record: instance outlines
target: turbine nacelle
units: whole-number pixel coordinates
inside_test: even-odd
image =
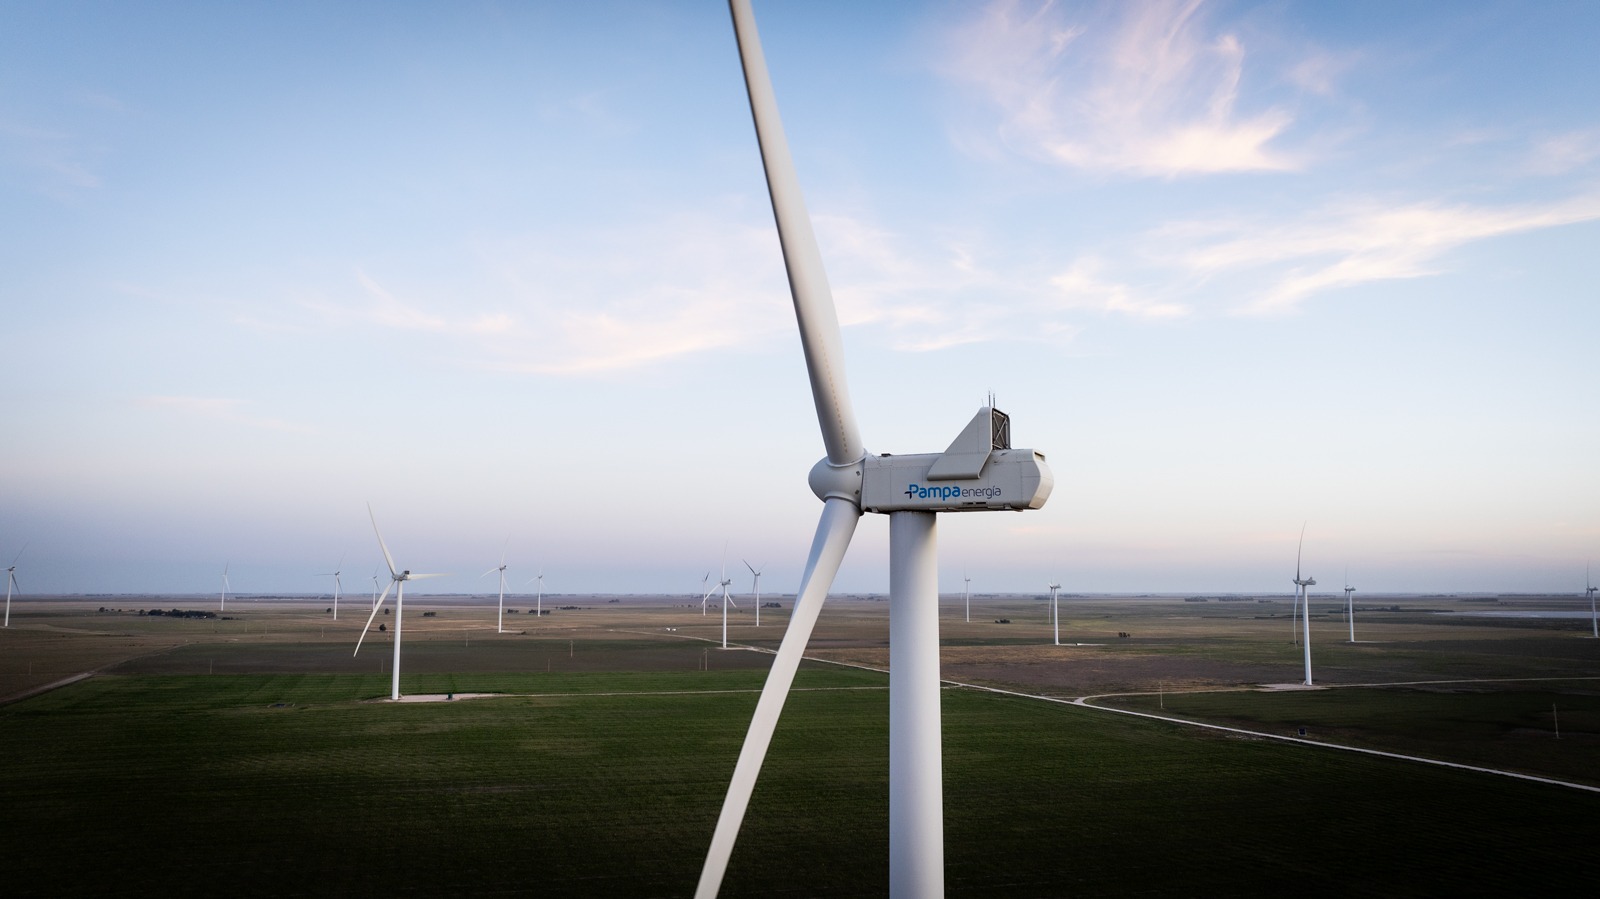
[[[821,499],[840,498],[865,512],[886,513],[901,511],[947,512],[1039,509],[1053,490],[1053,476],[1042,453],[1029,449],[1014,449],[1009,446],[1009,417],[990,406],[982,407],[952,444],[941,454],[868,455],[854,463],[836,466],[825,457],[814,466],[808,479],[813,492]]]

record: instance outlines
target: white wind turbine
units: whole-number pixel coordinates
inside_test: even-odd
[[[1305,677],[1304,685],[1313,686],[1310,648],[1309,647],[1309,593],[1304,588],[1318,583],[1311,577],[1302,578],[1300,567],[1303,545],[1304,525],[1297,551],[1297,564],[1295,577],[1293,582],[1297,588],[1297,603],[1302,613],[1304,660]],[[1298,601],[1303,593],[1304,601]]]
[[[399,685],[403,612],[403,588],[406,581],[445,576],[437,573],[429,574],[412,573],[409,569],[397,570],[392,556],[386,546],[376,524],[375,517],[369,503],[369,516],[391,575],[391,582],[384,590],[374,607],[353,654],[357,654],[381,603],[386,599],[391,588],[396,588],[395,624],[393,640],[392,686],[391,699],[396,702],[400,699]]]
[[[964,593],[965,619],[966,623],[970,623],[970,584],[971,580],[964,570],[963,576],[965,584]]]
[[[707,614],[709,597],[715,592],[716,588],[714,585],[708,586],[709,580],[709,570],[702,578],[703,595],[702,598],[702,615],[704,618]]]
[[[4,621],[4,627],[9,628],[9,612],[12,594],[14,589],[20,594],[14,574],[16,563],[27,547],[26,543],[15,556],[11,565],[7,570],[7,591]]]
[[[497,633],[503,633],[504,596],[505,592],[505,573],[507,566],[505,559],[506,550],[509,542],[509,538],[503,547],[501,564],[496,568],[492,568],[479,577],[499,572],[499,601],[497,619]]]
[[[824,504],[785,635],[774,660],[743,744],[697,887],[699,898],[717,893],[778,718],[817,617],[863,512],[890,515],[890,889],[896,897],[929,897],[943,895],[943,847],[936,512],[1039,508],[1050,494],[1054,481],[1040,453],[1010,449],[1009,418],[985,405],[943,454],[869,456],[860,435],[848,394],[840,332],[830,290],[787,146],[748,0],[730,0],[736,35],[826,456],[810,470],[809,484]]]
[[[1586,563],[1586,592],[1591,605],[1591,614],[1592,636],[1595,638],[1600,638],[1600,619],[1596,615],[1596,606],[1595,593],[1600,589],[1591,584],[1589,567]]]
[[[749,564],[747,560],[741,560],[753,574],[753,586],[752,591],[754,596],[755,616],[755,626],[760,627],[760,612],[761,606],[759,588],[759,578],[761,575],[761,570],[755,568]]]
[[[538,582],[536,601],[536,618],[542,617],[542,584],[544,577],[541,566],[536,577],[530,579],[529,583]]]
[[[375,567],[374,574],[370,577],[373,583],[373,587],[371,596],[372,602],[372,606],[375,610],[379,600],[377,568]]]
[[[335,572],[329,573],[324,573],[320,576],[332,576],[335,580],[335,591],[333,595],[333,620],[338,620],[338,603],[341,592],[341,585],[340,576],[342,572],[343,556],[340,561]]]
[[[1347,607],[1347,619],[1349,626],[1349,642],[1353,644],[1356,642],[1354,635],[1353,620],[1353,602],[1352,595],[1357,589],[1349,585],[1348,580],[1348,570],[1346,570],[1345,583],[1344,590],[1346,595]]]
[[[223,585],[219,603],[219,611],[224,611],[226,596],[230,589],[228,577],[228,572],[231,562],[225,562],[224,572],[221,574]]]
[[[1052,582],[1047,585],[1051,592],[1051,614],[1054,631],[1054,645],[1060,646],[1059,633],[1059,622],[1057,597],[1060,586],[1059,582]]]
[[[718,584],[721,588],[722,592],[722,649],[728,649],[727,640],[728,614],[729,607],[734,605],[728,589],[732,581],[726,575],[724,562],[722,575]]]

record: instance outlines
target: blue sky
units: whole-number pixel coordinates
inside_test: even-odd
[[[225,563],[240,592],[318,591],[341,558],[354,590],[380,560],[364,505],[370,500],[401,565],[457,574],[426,585],[439,591],[487,590],[504,543],[514,585],[543,567],[554,592],[691,592],[724,554],[768,566],[763,588],[793,590],[819,509],[804,476],[821,452],[726,9],[712,3],[213,4],[0,3],[0,549],[27,592],[212,591]],[[1595,3],[828,3],[756,3],[774,83],[840,310],[852,389],[868,446],[879,453],[941,451],[992,389],[1013,419],[1014,442],[1046,452],[1058,482],[1045,510],[941,518],[943,589],[1039,590],[1287,592],[1301,523],[1307,568],[1335,593],[1344,570],[1362,591],[1581,591],[1586,559],[1600,556],[1600,281],[1593,264],[1600,231],[1600,11]],[[886,520],[866,520],[838,582],[846,592],[887,589]]]

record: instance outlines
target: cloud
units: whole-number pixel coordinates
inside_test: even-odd
[[[150,395],[137,398],[134,404],[142,408],[174,411],[181,414],[259,429],[306,434],[315,433],[315,429],[306,425],[281,419],[252,416],[240,410],[245,402],[239,399],[189,396]]]
[[[1067,271],[1051,278],[1049,283],[1059,291],[1060,305],[1065,308],[1085,308],[1107,313],[1114,313],[1149,320],[1181,318],[1190,314],[1190,308],[1182,303],[1160,301],[1138,295],[1133,288],[1125,284],[1103,280],[1100,274],[1105,265],[1096,257],[1086,257],[1076,261]]]
[[[1287,111],[1273,107],[1253,112],[1240,111],[1239,95],[1246,49],[1238,36],[1211,27],[1198,0],[1102,4],[1097,12],[1081,13],[1056,4],[997,0],[951,31],[945,73],[954,81],[974,87],[999,118],[998,132],[1002,142],[1026,154],[1078,168],[1165,177],[1209,173],[1298,169],[1301,160],[1274,144],[1294,121]],[[1330,91],[1336,67],[1332,63],[1299,71],[1300,80],[1320,91]]]
[[[1569,132],[1544,139],[1535,145],[1528,167],[1532,173],[1542,175],[1558,175],[1567,174],[1585,167],[1600,157],[1600,127]]]
[[[1508,235],[1600,219],[1600,194],[1587,194],[1549,203],[1492,207],[1427,201],[1398,206],[1373,200],[1322,209],[1293,222],[1186,223],[1169,226],[1150,235],[1155,254],[1172,259],[1198,283],[1223,274],[1245,274],[1258,285],[1235,311],[1250,313],[1287,312],[1314,294],[1376,281],[1421,277],[1441,270],[1441,257],[1467,244]]]

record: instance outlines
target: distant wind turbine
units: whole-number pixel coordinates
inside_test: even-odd
[[[343,555],[334,573],[325,573],[321,576],[332,576],[335,580],[335,591],[333,595],[333,620],[338,620],[338,603],[341,592],[341,587],[340,576],[342,572]]]
[[[538,582],[536,598],[536,617],[542,617],[542,584],[544,577],[541,565],[539,572],[535,578],[531,578],[528,583]]]
[[[702,586],[704,588],[702,599],[702,615],[704,618],[707,614],[708,602],[709,598],[716,590],[716,586],[707,586],[709,582],[709,571],[702,577]]]
[[[16,585],[16,560],[22,557],[22,550],[27,549],[27,544],[22,544],[22,549],[16,550],[16,555],[11,562],[11,568],[5,568],[5,627],[11,627],[11,590],[21,593],[22,589]]]
[[[401,654],[401,642],[403,618],[403,591],[404,583],[411,580],[444,576],[443,574],[414,574],[409,569],[397,570],[392,556],[386,546],[376,523],[375,516],[369,504],[369,515],[391,576],[391,583],[384,590],[367,621],[353,655],[357,654],[373,620],[376,616],[378,608],[387,597],[391,587],[396,589],[395,623],[393,642],[393,667],[391,700],[396,701],[400,699],[399,685]]]
[[[1307,687],[1313,685],[1310,649],[1309,646],[1309,593],[1304,589],[1317,583],[1313,577],[1301,577],[1301,552],[1303,548],[1304,524],[1297,552],[1297,562],[1295,578],[1293,582],[1297,587],[1297,601],[1302,613],[1305,679],[1304,683]],[[1303,592],[1305,601],[1298,603],[1298,598]]]
[[[747,560],[741,560],[753,574],[753,586],[752,591],[754,596],[755,614],[756,612],[755,623],[756,628],[760,626],[760,611],[761,607],[759,589],[759,578],[761,575],[761,570],[750,565]]]
[[[1596,606],[1595,593],[1600,589],[1591,584],[1589,567],[1586,563],[1586,592],[1591,604],[1591,614],[1592,636],[1595,638],[1600,638],[1600,618],[1596,618]]]
[[[1349,585],[1348,580],[1348,570],[1346,570],[1345,584],[1344,589],[1346,595],[1347,605],[1347,619],[1349,626],[1349,642],[1352,644],[1356,642],[1354,635],[1353,620],[1353,602],[1352,595],[1357,589]]]
[[[727,650],[727,619],[729,607],[734,605],[731,599],[728,588],[732,580],[726,577],[724,563],[723,572],[719,584],[722,590],[722,648]]]
[[[219,603],[219,611],[225,610],[225,604],[226,596],[230,589],[228,577],[228,572],[231,562],[225,562],[224,572],[221,574],[223,585]]]
[[[497,619],[497,633],[503,633],[504,596],[505,592],[505,572],[507,568],[505,556],[509,541],[509,537],[503,547],[501,564],[496,568],[492,568],[479,577],[499,572],[499,599]]]
[[[375,566],[374,574],[370,577],[374,585],[371,596],[372,602],[372,607],[376,609],[379,597],[378,588],[378,578],[377,574],[378,570]]]
[[[970,585],[971,579],[964,570],[963,576],[965,584],[964,593],[965,617],[966,623],[970,623]]]
[[[1057,597],[1060,584],[1056,582],[1052,582],[1047,585],[1051,592],[1051,614],[1054,631],[1054,645],[1060,646],[1059,633],[1059,623]]]

